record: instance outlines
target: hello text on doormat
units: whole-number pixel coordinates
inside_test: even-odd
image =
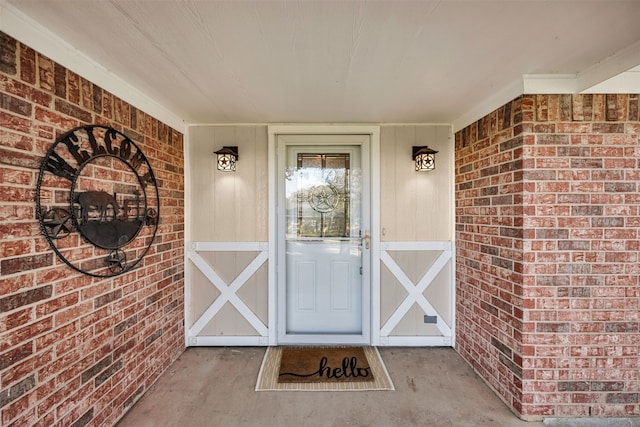
[[[301,383],[324,382],[357,382],[374,381],[374,376],[366,356],[362,347],[357,347],[315,348],[283,348],[278,378],[278,383]]]

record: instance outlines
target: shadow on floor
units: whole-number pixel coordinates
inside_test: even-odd
[[[482,381],[452,348],[379,348],[380,352],[395,385],[396,391],[316,392],[254,391],[257,377],[265,349],[249,347],[197,347],[187,349],[119,423],[117,427],[176,426],[203,427],[226,426],[293,426],[298,427],[327,426],[453,426],[543,427],[543,423],[519,420]]]

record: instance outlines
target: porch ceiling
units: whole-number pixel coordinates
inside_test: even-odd
[[[415,123],[420,122],[462,123],[478,111],[502,104],[523,91],[523,75],[568,74],[577,81],[575,89],[581,91],[640,64],[640,1],[597,0],[593,1],[290,1],[208,1],[96,0],[4,0],[4,4],[47,28],[63,40],[188,123],[369,122]]]

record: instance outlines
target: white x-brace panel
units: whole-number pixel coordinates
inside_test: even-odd
[[[236,293],[269,258],[268,244],[263,242],[193,242],[188,245],[187,256],[195,266],[220,293],[198,319],[194,319],[192,324],[187,318],[187,346],[260,346],[269,345],[269,329],[243,301]],[[453,259],[452,242],[380,242],[380,260],[407,292],[407,296],[378,331],[378,340],[373,339],[376,345],[387,346],[451,346],[453,342],[453,317],[450,325],[446,323],[441,315],[423,294],[439,273],[448,266],[453,270]],[[259,335],[249,336],[204,336],[198,335],[227,302],[233,305]],[[226,283],[215,270],[198,252],[232,252],[251,251],[259,253],[230,284]],[[426,315],[437,316],[436,326],[442,336],[394,336],[390,333],[398,325],[414,304],[418,305]],[[394,251],[440,251],[440,254],[418,282],[414,284],[401,267],[390,255]],[[379,307],[374,307],[373,317],[380,317]]]
[[[407,295],[403,301],[380,329],[379,345],[400,346],[438,345],[445,346],[452,346],[452,327],[446,323],[441,315],[424,296],[425,291],[440,271],[448,265],[452,268],[452,246],[451,242],[383,242],[380,246],[380,260],[388,269],[403,287],[407,291]],[[418,305],[426,315],[438,317],[436,325],[442,336],[391,336],[391,332],[400,322],[414,304]],[[414,284],[403,270],[390,255],[391,251],[441,251],[441,253],[417,284]]]
[[[187,256],[217,290],[221,293],[191,326],[187,322],[188,332],[188,346],[218,346],[230,345],[234,346],[247,345],[267,345],[269,332],[268,328],[244,302],[237,294],[239,290],[256,272],[268,259],[268,244],[264,242],[193,242],[188,245]],[[260,335],[254,336],[199,336],[199,334],[227,302],[233,305],[236,309]],[[198,252],[222,252],[225,251],[232,252],[251,251],[259,253],[229,285],[218,275],[214,268],[201,257]]]

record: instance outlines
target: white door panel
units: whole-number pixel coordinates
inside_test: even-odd
[[[362,287],[360,278],[361,256],[359,248],[359,241],[330,241],[296,242],[287,242],[287,333],[360,333],[362,329],[362,313],[361,309]]]

